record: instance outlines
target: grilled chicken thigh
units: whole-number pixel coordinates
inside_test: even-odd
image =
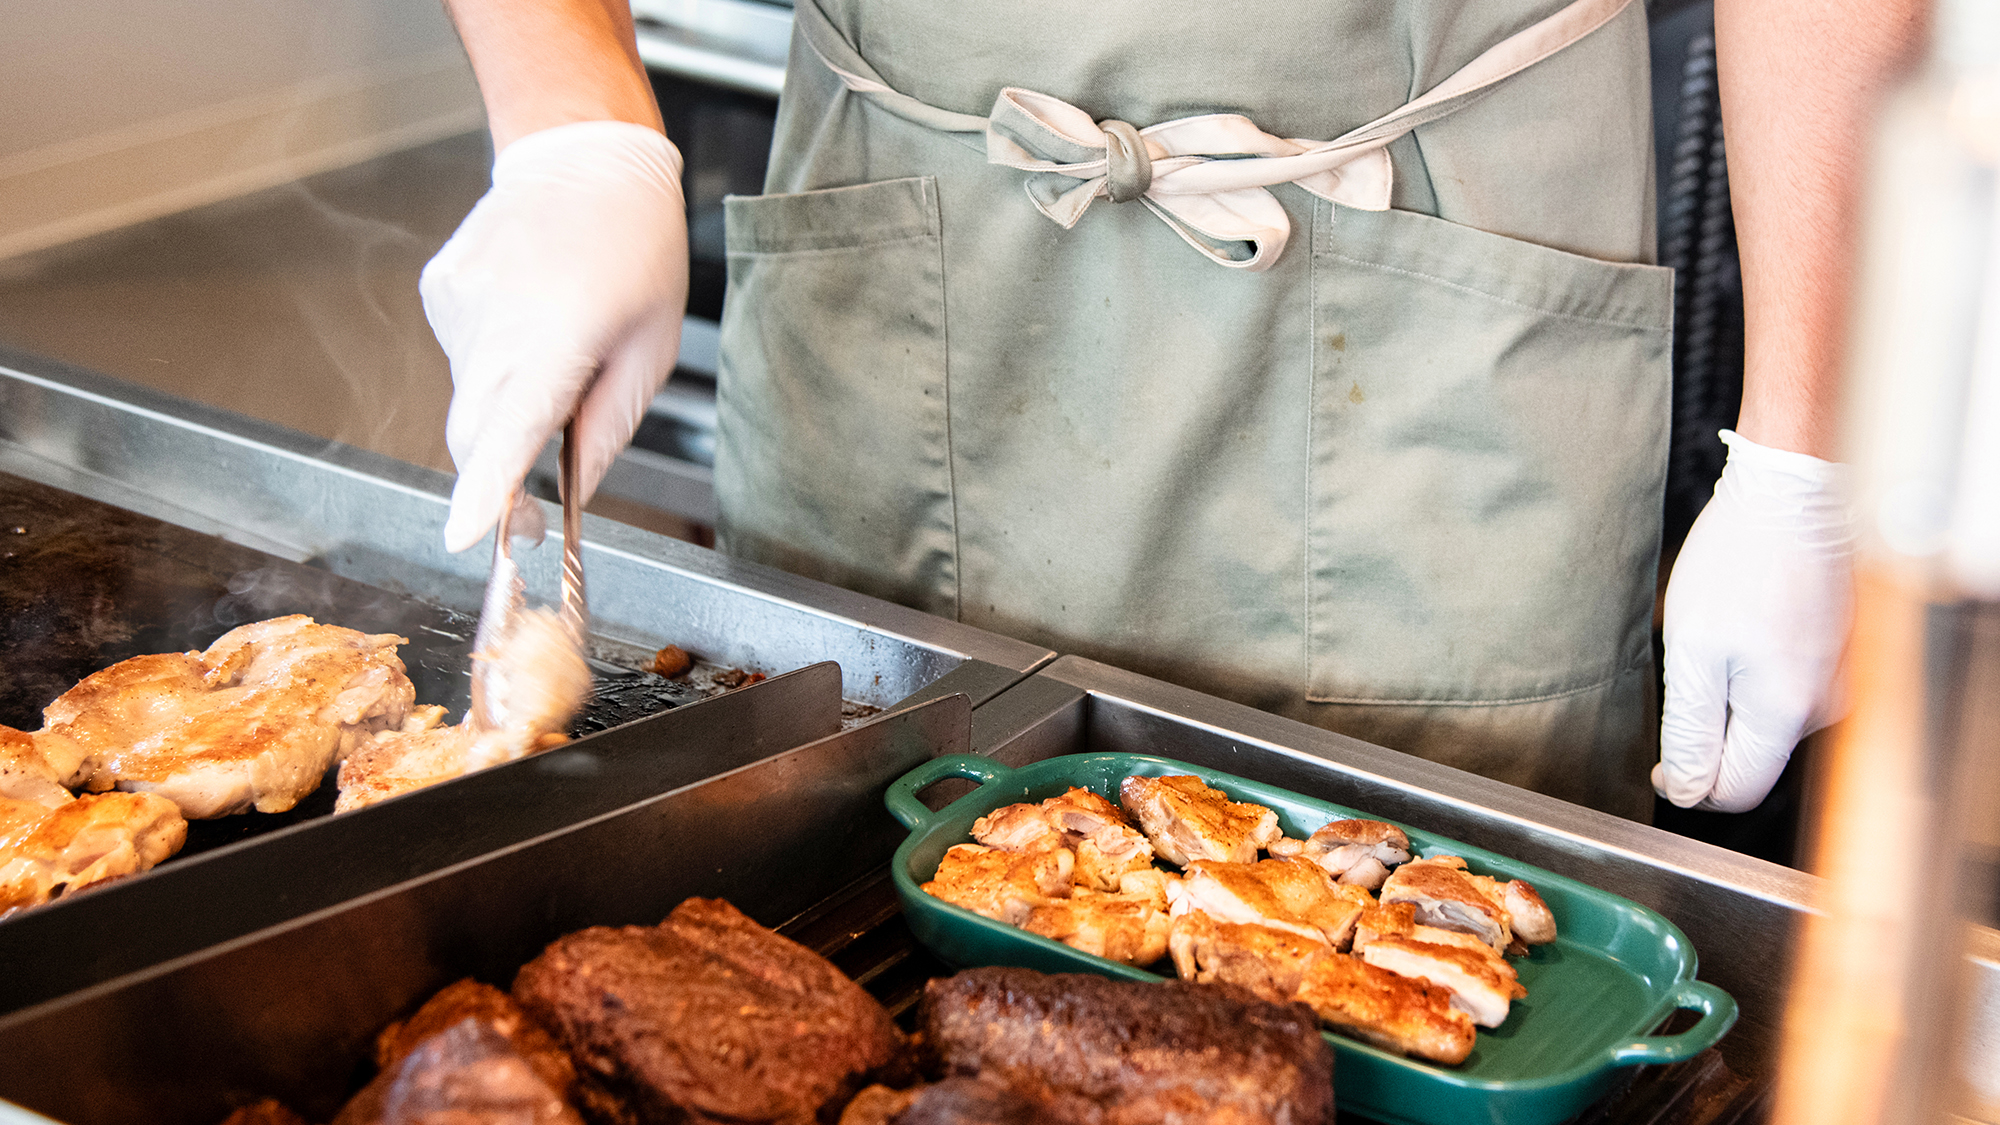
[[[112,793],[65,800],[53,807],[39,802],[0,798],[0,917],[99,882],[145,871],[181,849],[187,834],[187,823],[171,800],[148,793]]]
[[[1295,996],[1312,962],[1323,956],[1335,956],[1322,940],[1271,927],[1219,921],[1205,912],[1194,911],[1175,917],[1167,942],[1180,978],[1204,983],[1221,982],[1245,987],[1264,1000],[1287,1002]]]
[[[76,763],[65,783],[92,789],[156,793],[174,802],[189,819],[217,817],[248,809],[281,813],[317,787],[329,766],[369,732],[401,724],[413,701],[414,690],[394,649],[404,638],[317,624],[309,617],[293,615],[245,625],[227,633],[205,651],[134,657],[89,676],[44,709],[45,729],[33,735],[39,750],[60,773],[68,760]]]
[[[439,726],[445,709],[433,706],[416,707],[399,728],[382,731],[367,738],[343,762],[337,780],[339,791],[335,812],[346,812],[493,765],[513,760],[567,741],[563,731],[587,698],[592,684],[589,668],[556,614],[540,609],[522,611],[501,639],[497,653],[476,653],[473,658],[506,668],[486,671],[484,683],[489,705],[504,725],[496,729],[480,729],[469,718],[455,726]]]
[[[1067,849],[1056,848],[1032,852],[1007,852],[975,844],[962,844],[951,847],[942,858],[934,878],[920,888],[930,895],[1010,925],[1021,926],[1036,907],[1071,895],[1070,879],[1075,859]]]
[[[68,802],[72,796],[62,783],[62,777],[38,748],[36,739],[27,733],[0,726],[0,799],[33,803],[50,809]]]
[[[1027,931],[1057,940],[1081,951],[1130,965],[1145,966],[1160,960],[1167,953],[1170,916],[1144,893],[1131,895],[1099,893],[1079,886],[1068,899],[1057,899],[1034,908],[1021,927]]]
[[[1450,991],[1453,1005],[1466,1012],[1480,1026],[1497,1027],[1506,1020],[1513,999],[1527,996],[1513,967],[1490,949],[1475,950],[1457,946],[1436,944],[1405,937],[1383,937],[1365,945],[1358,954],[1367,963],[1405,976],[1424,980]]]
[[[1240,863],[1254,862],[1260,850],[1283,836],[1274,811],[1259,805],[1231,801],[1226,794],[1191,776],[1146,777],[1134,775],[1123,779],[1120,792],[1122,807],[1134,817],[1160,856],[1181,867],[1200,859]]]
[[[1387,937],[1402,937],[1437,945],[1446,945],[1473,950],[1495,958],[1501,956],[1486,943],[1472,934],[1461,931],[1443,929],[1415,922],[1416,905],[1407,901],[1388,904],[1379,904],[1364,910],[1356,924],[1352,948],[1358,953],[1376,939]]]
[[[1293,998],[1310,1006],[1326,1023],[1389,1050],[1451,1064],[1461,1063],[1470,1054],[1477,1033],[1471,1016],[1452,1005],[1448,990],[1368,964],[1358,957],[1337,954],[1315,959]]]
[[[975,821],[970,832],[979,843],[1002,850],[1021,852],[1062,847],[1074,852],[1073,880],[1079,885],[1098,891],[1117,893],[1125,873],[1151,870],[1154,848],[1115,805],[1092,791],[1073,787],[1063,794],[1037,804],[1023,803],[1001,807]]]
[[[1189,865],[1186,877],[1168,890],[1175,916],[1201,910],[1221,921],[1264,926],[1324,942],[1332,949],[1344,948],[1351,936],[1354,923],[1373,900],[1363,888],[1336,884],[1325,870],[1302,858],[1264,860],[1250,865],[1199,860]]]
[[[1045,850],[1064,846],[1063,832],[1051,822],[1042,806],[1030,803],[1019,803],[1000,808],[975,820],[971,828],[972,837],[984,846],[1005,851],[1021,852]]]
[[[1324,867],[1341,882],[1376,890],[1381,887],[1391,869],[1411,859],[1410,841],[1401,829],[1381,821],[1353,819],[1335,821],[1325,825],[1304,841],[1282,839],[1271,844],[1269,850],[1273,856],[1301,855]]]
[[[1490,889],[1491,879],[1483,884],[1464,870],[1462,858],[1444,856],[1412,861],[1390,874],[1381,891],[1382,903],[1408,902],[1414,906],[1416,920],[1426,925],[1471,933],[1497,951],[1504,951],[1513,939],[1509,913],[1503,902]]]

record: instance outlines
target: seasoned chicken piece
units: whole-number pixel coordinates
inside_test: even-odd
[[[0,725],[0,799],[28,802],[51,809],[68,802],[72,796],[62,783],[62,778],[39,749],[35,738],[27,733]]]
[[[1145,895],[1105,894],[1078,887],[1069,899],[1059,899],[1034,908],[1021,928],[1053,939],[1084,952],[1134,966],[1147,966],[1161,959],[1167,951],[1170,917]]]
[[[1121,785],[1121,806],[1135,818],[1159,856],[1181,867],[1202,859],[1239,863],[1255,862],[1259,850],[1282,836],[1274,810],[1258,805],[1231,801],[1226,794],[1191,776],[1145,777],[1136,775],[1125,778]]]
[[[151,794],[111,794],[82,796],[52,808],[41,803],[0,799],[0,917],[97,883],[145,871],[177,852],[185,842],[188,824],[170,800]]]
[[[1084,788],[1071,788],[1063,795],[1044,801],[1042,807],[1049,821],[1063,833],[1065,842],[1076,852],[1077,862],[1074,878],[1078,884],[1102,891],[1118,891],[1123,874],[1151,869],[1155,851],[1149,839],[1133,828],[1123,812],[1102,796]]]
[[[1469,1014],[1480,1026],[1497,1027],[1506,1020],[1512,1000],[1528,995],[1520,985],[1514,967],[1490,949],[1477,950],[1436,944],[1405,937],[1383,937],[1367,944],[1358,953],[1365,962],[1408,977],[1424,980],[1451,991],[1453,1005]]]
[[[1354,819],[1335,821],[1325,825],[1304,841],[1281,839],[1270,844],[1272,856],[1302,855],[1325,868],[1341,882],[1378,890],[1391,869],[1411,859],[1410,842],[1401,828],[1379,821]]]
[[[1264,926],[1223,922],[1204,912],[1196,911],[1175,917],[1167,942],[1180,978],[1205,983],[1222,982],[1244,987],[1263,999],[1275,1002],[1289,1002],[1299,989],[1312,962],[1323,956],[1337,956],[1320,940]]]
[[[1371,942],[1384,937],[1402,937],[1437,945],[1447,945],[1479,952],[1486,956],[1498,959],[1501,955],[1479,938],[1466,932],[1442,929],[1417,923],[1415,903],[1405,901],[1389,904],[1378,904],[1364,910],[1355,927],[1352,948],[1358,954]]]
[[[337,775],[338,796],[334,812],[346,812],[471,772],[475,761],[511,760],[518,737],[507,732],[476,730],[466,722],[450,726],[437,725],[444,711],[441,706],[416,707],[401,729],[372,735],[344,760]],[[564,734],[547,734],[531,746],[531,750],[548,748],[568,740]]]
[[[70,782],[98,791],[154,792],[173,801],[190,819],[223,816],[250,808],[272,813],[288,810],[319,785],[329,766],[369,733],[402,723],[415,693],[395,650],[404,638],[316,624],[310,617],[289,615],[232,629],[202,653],[146,655],[123,661],[86,678],[44,709],[45,729],[33,734],[38,748],[60,774],[67,759],[77,762]]]
[[[1263,860],[1249,865],[1200,860],[1189,865],[1186,878],[1168,890],[1175,916],[1199,909],[1222,921],[1263,926],[1326,942],[1329,948],[1342,949],[1351,938],[1354,922],[1373,899],[1361,888],[1336,884],[1326,871],[1303,858]]]
[[[1023,853],[1001,851],[974,844],[959,844],[947,850],[933,879],[920,888],[930,895],[1010,925],[1019,926],[1026,922],[1035,907],[1070,896],[1074,858],[1065,848]]]
[[[1351,955],[1330,955],[1312,961],[1294,998],[1310,1006],[1326,1024],[1389,1050],[1454,1065],[1464,1061],[1474,1045],[1476,1028],[1469,1014],[1452,1006],[1448,990],[1380,968]]]
[[[1520,880],[1515,880],[1500,885],[1501,899],[1508,912],[1515,939],[1529,945],[1550,943],[1557,939],[1557,928],[1553,914],[1532,885]]]
[[[1098,794],[1082,788],[1072,788],[1064,794],[1037,804],[1022,803],[1001,807],[973,822],[972,836],[983,845],[1017,853],[1065,846],[1075,854],[1074,882],[1089,889],[1116,893],[1124,873],[1150,869],[1154,852],[1146,838],[1131,827],[1120,810]]]
[[[536,609],[516,612],[511,627],[501,634],[496,653],[474,653],[474,659],[485,662],[482,683],[489,709],[503,725],[492,729],[478,727],[470,714],[457,726],[439,727],[444,708],[420,707],[399,728],[374,735],[344,760],[337,781],[339,792],[335,812],[351,811],[420,788],[551,748],[568,740],[563,730],[590,694],[591,674],[567,627],[551,611]]]
[[[1118,892],[1128,896],[1144,896],[1159,909],[1166,910],[1172,905],[1168,887],[1180,883],[1180,876],[1150,866],[1143,869],[1124,872],[1120,877]]]
[[[1063,832],[1053,824],[1041,804],[1019,803],[1002,807],[975,820],[970,833],[979,844],[1004,851],[1023,852],[1064,847]]]
[[[1497,951],[1504,951],[1513,939],[1509,912],[1495,892],[1489,890],[1494,881],[1468,874],[1460,857],[1442,856],[1412,861],[1399,867],[1386,881],[1381,892],[1382,903],[1410,902],[1416,907],[1416,921],[1439,928],[1472,933]]]

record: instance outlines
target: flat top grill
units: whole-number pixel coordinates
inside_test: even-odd
[[[367,632],[394,632],[409,639],[399,650],[421,703],[440,704],[456,715],[467,706],[474,617],[0,472],[0,724],[31,731],[42,726],[41,708],[89,674],[136,655],[202,649],[228,630],[245,623],[292,613]],[[606,660],[610,645],[595,644],[592,695],[568,731],[578,738],[725,691],[713,666],[698,669],[682,682]],[[277,814],[249,813],[192,823],[183,857],[332,813],[337,793],[325,783],[292,810]]]

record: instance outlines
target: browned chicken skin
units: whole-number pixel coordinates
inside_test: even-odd
[[[1138,822],[1160,857],[1181,866],[1202,858],[1237,863],[1252,863],[1261,849],[1283,836],[1274,811],[1259,805],[1231,801],[1226,794],[1191,776],[1146,777],[1133,775],[1121,782],[1121,805]]]
[[[0,799],[0,917],[97,883],[145,871],[180,850],[187,836],[187,823],[172,802],[150,793],[114,793],[79,797],[51,808],[41,803]]]
[[[933,879],[922,886],[924,893],[1017,927],[1025,923],[1034,909],[1052,900],[1070,897],[1073,856],[1065,849],[1058,848],[1025,853],[1001,851],[974,844],[960,844],[947,850]]]
[[[1513,1000],[1527,996],[1512,966],[1490,949],[1475,950],[1453,945],[1435,944],[1408,937],[1385,937],[1365,945],[1358,955],[1369,964],[1445,988],[1452,994],[1452,1004],[1472,1017],[1480,1026],[1497,1027],[1506,1020]]]
[[[1106,894],[1079,887],[1066,899],[1054,900],[1034,908],[1021,928],[1061,942],[1081,951],[1130,965],[1146,966],[1161,959],[1167,953],[1170,918],[1147,894]]]
[[[89,676],[44,709],[45,730],[33,734],[38,747],[59,772],[67,759],[77,763],[66,783],[92,789],[156,793],[171,800],[191,819],[217,817],[249,809],[284,812],[317,787],[329,766],[369,732],[400,724],[413,703],[414,690],[394,649],[405,639],[392,635],[368,635],[294,615],[245,625],[226,633],[204,652],[135,656]]]
[[[1287,1002],[1294,998],[1310,965],[1320,957],[1334,955],[1323,941],[1265,926],[1224,922],[1197,910],[1174,918],[1168,942],[1180,978],[1205,983],[1221,982],[1244,987],[1266,1001]]]
[[[334,811],[345,812],[567,742],[564,729],[586,700],[592,684],[589,668],[560,617],[546,609],[521,610],[499,640],[499,652],[474,654],[482,664],[485,691],[500,726],[488,730],[475,726],[470,717],[455,726],[440,726],[445,709],[433,706],[414,707],[400,725],[374,733],[362,740],[344,760],[337,779],[339,794]]]
[[[1294,999],[1309,1005],[1326,1023],[1389,1050],[1454,1065],[1464,1061],[1474,1045],[1476,1033],[1472,1017],[1452,1005],[1448,990],[1371,965],[1352,955],[1336,954],[1313,960]]]
[[[1365,889],[1337,884],[1325,870],[1303,858],[1280,858],[1246,864],[1200,861],[1188,865],[1186,878],[1169,891],[1176,915],[1199,910],[1227,922],[1265,926],[1324,941],[1331,950],[1346,947],[1355,922],[1372,900]]]

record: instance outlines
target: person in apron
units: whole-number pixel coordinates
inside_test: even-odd
[[[1291,0],[1173,8],[1148,0],[1075,5],[942,5],[914,0],[801,0],[765,195],[730,200],[716,485],[724,550],[999,632],[1178,682],[1508,782],[1643,821],[1655,786],[1682,805],[1755,806],[1800,735],[1825,723],[1845,623],[1846,525],[1835,464],[1733,435],[1730,467],[1668,596],[1668,753],[1657,767],[1652,630],[1670,387],[1671,275],[1655,265],[1645,10],[1632,0],[1493,0],[1397,4]],[[457,382],[448,436],[461,472],[446,542],[464,550],[489,531],[547,437],[577,410],[589,493],[671,367],[686,273],[677,158],[635,76],[629,16],[615,0],[459,0],[452,7],[488,101],[497,150],[493,189],[425,272],[422,295]]]

